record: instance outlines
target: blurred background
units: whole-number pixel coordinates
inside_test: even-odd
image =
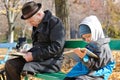
[[[31,37],[32,27],[25,23],[25,21],[21,20],[21,9],[23,4],[29,1],[33,1],[42,3],[43,10],[50,10],[53,14],[61,19],[65,27],[66,33],[66,40],[73,40],[79,39],[78,28],[81,21],[87,16],[92,15],[96,15],[99,19],[102,25],[105,35],[113,39],[120,39],[120,0],[0,0],[0,42],[15,42],[19,40],[20,41],[26,41],[26,38],[28,43],[31,43]],[[114,71],[110,77],[109,80],[120,80],[120,50],[116,51],[112,51],[113,55],[116,60],[116,67],[114,70]],[[62,71],[64,72],[68,72],[71,68],[75,64],[74,61],[69,60],[65,58],[67,61],[67,63],[64,63],[63,66]],[[1,53],[4,53],[5,49],[4,52],[2,49]],[[118,43],[117,45],[119,45]],[[113,46],[115,46],[114,44]],[[33,80],[35,80],[34,78]]]
[[[96,15],[99,19],[102,24],[105,34],[113,39],[120,39],[120,4],[120,0],[32,0],[34,1],[42,3],[42,6],[44,10],[48,10],[52,11],[53,14],[58,17],[63,21],[66,31],[66,39],[78,39],[79,37],[78,31],[78,27],[82,19],[89,15]],[[20,19],[21,15],[21,8],[24,3],[28,1],[33,1],[31,0],[0,0],[0,42],[12,42],[16,41],[19,37],[25,37],[29,40],[31,40],[31,27],[24,22],[24,21]]]

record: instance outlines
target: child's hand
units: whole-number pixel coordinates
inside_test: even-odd
[[[86,54],[86,49],[77,48],[73,50],[75,54],[76,54],[82,59]]]

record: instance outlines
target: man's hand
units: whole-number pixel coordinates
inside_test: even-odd
[[[75,50],[74,48],[74,53],[78,55],[81,59],[85,56],[87,51],[85,50],[87,49],[76,48]]]
[[[31,52],[27,52],[23,57],[27,62],[29,62],[33,60],[32,53]]]

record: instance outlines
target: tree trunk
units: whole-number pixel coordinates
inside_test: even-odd
[[[14,26],[15,21],[14,17],[15,19],[15,14],[10,11],[8,11],[7,15],[8,19],[7,17],[8,21],[9,29],[8,39],[8,42],[12,43],[13,41],[14,43],[14,32],[15,24]]]
[[[10,43],[14,42],[14,31],[12,31],[14,30],[10,31],[9,38],[8,37],[8,42],[10,42]]]
[[[6,13],[5,14],[7,18],[8,22],[9,29],[8,34],[8,38],[7,36],[8,40],[7,38],[8,42],[14,42],[14,31],[16,20],[17,17],[20,12],[22,4],[28,0],[2,0],[2,1],[4,4],[5,10],[6,8]]]
[[[9,42],[11,43],[14,42],[14,25],[12,24],[8,25],[11,26],[9,28],[8,41]]]
[[[70,25],[69,12],[68,3],[67,5],[68,0],[55,0],[55,4],[56,16],[59,17],[62,21],[65,27],[66,33],[66,39],[70,39]]]

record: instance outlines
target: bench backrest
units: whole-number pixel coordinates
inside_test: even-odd
[[[79,48],[84,48],[87,43],[83,42],[85,41],[79,40],[68,40],[70,41],[66,41],[65,46],[65,48],[76,48],[81,47]],[[120,40],[111,40],[109,44],[112,51],[113,50],[120,50]]]
[[[15,43],[0,43],[0,48],[4,48],[8,49],[3,60],[0,60],[0,64],[4,64],[7,60],[9,55],[8,54],[13,50],[11,49],[16,48],[17,43],[13,42]]]

